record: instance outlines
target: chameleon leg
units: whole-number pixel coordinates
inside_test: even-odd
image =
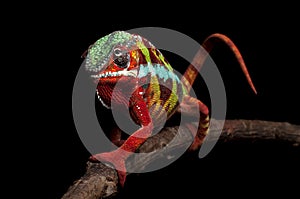
[[[202,45],[203,48],[200,48],[196,55],[184,74],[181,80],[187,91],[188,94],[196,78],[208,55],[212,50],[216,43],[220,41],[227,45],[231,51],[232,51],[244,74],[248,83],[256,95],[257,91],[252,81],[244,61],[242,56],[239,50],[232,40],[223,34],[216,33],[211,35],[206,38]],[[192,116],[192,113],[195,113],[196,107],[195,109],[195,104],[199,104],[200,114],[200,121],[197,135],[195,140],[190,149],[195,149],[200,146],[202,142],[205,135],[208,131],[209,119],[207,107],[200,101],[196,99],[192,99],[191,97],[186,97],[186,98],[181,105],[180,111],[184,113]],[[186,124],[192,131],[192,124]],[[202,139],[197,138],[202,135]]]
[[[200,112],[200,119],[198,127],[198,129],[196,129],[194,125],[191,124],[193,123],[187,123],[186,125],[190,130],[192,133],[196,133],[195,138],[189,149],[190,150],[196,150],[199,148],[208,132],[209,122],[209,112],[207,107],[204,103],[197,99],[190,96],[185,96],[182,102],[181,103],[178,111],[188,116],[194,116]]]
[[[120,184],[123,188],[126,178],[126,171],[125,162],[129,155],[135,152],[142,143],[144,143],[147,138],[151,135],[153,128],[153,124],[148,110],[146,104],[140,96],[136,95],[131,99],[132,110],[134,115],[135,115],[141,126],[141,128],[128,137],[120,147],[114,151],[97,154],[90,157],[90,161],[99,161],[111,163],[116,169],[118,174]]]

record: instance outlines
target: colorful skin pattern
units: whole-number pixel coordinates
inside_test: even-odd
[[[149,137],[150,137],[155,126],[159,124],[163,117],[168,119],[176,112],[192,116],[200,113],[200,119],[199,124],[195,138],[190,147],[191,150],[198,150],[208,132],[209,122],[209,111],[206,105],[196,98],[189,96],[189,92],[200,68],[203,64],[207,55],[211,51],[216,41],[222,41],[230,48],[236,57],[250,85],[256,94],[256,91],[239,50],[231,40],[226,36],[218,33],[210,35],[202,44],[203,49],[198,51],[191,65],[189,66],[181,79],[174,73],[173,69],[169,63],[158,49],[146,39],[138,35],[128,33],[124,31],[116,31],[101,38],[91,45],[87,51],[85,57],[85,67],[97,85],[96,90],[98,98],[106,108],[111,108],[112,104],[117,108],[122,106],[126,106],[130,113],[131,118],[140,128],[132,134],[125,140],[121,140],[120,131],[116,131],[112,132],[111,141],[120,147],[114,151],[96,154],[90,157],[90,161],[102,161],[111,163],[117,168],[123,168],[117,171],[120,185],[124,186],[126,174],[125,162],[130,153],[123,153],[126,151],[134,153],[145,141]],[[126,87],[126,89],[117,88],[117,82]]]

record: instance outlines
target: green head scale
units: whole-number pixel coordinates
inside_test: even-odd
[[[85,67],[87,71],[94,72],[98,72],[102,70],[108,65],[114,49],[116,46],[120,46],[130,51],[138,48],[137,45],[138,42],[143,42],[145,45],[145,41],[147,41],[147,46],[149,46],[153,47],[153,45],[149,42],[140,36],[135,34],[131,34],[127,32],[123,31],[115,31],[103,37],[98,40],[92,45],[89,47],[87,56],[85,61]]]

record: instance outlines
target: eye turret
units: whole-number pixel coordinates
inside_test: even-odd
[[[117,47],[113,51],[113,58],[114,62],[118,67],[123,68],[127,68],[129,65],[130,61],[130,57],[129,52],[128,52]]]

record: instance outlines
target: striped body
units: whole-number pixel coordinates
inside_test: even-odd
[[[125,183],[126,173],[125,160],[140,147],[151,134],[158,125],[158,127],[177,111],[190,116],[194,116],[200,114],[200,120],[197,129],[191,124],[185,124],[194,134],[195,138],[189,150],[197,150],[203,142],[204,138],[208,132],[209,122],[209,112],[207,107],[199,100],[189,96],[189,92],[193,83],[197,76],[199,71],[212,47],[215,41],[223,41],[232,51],[236,57],[250,85],[256,94],[255,89],[241,55],[237,48],[229,38],[224,35],[218,34],[213,34],[206,39],[203,44],[203,49],[200,49],[193,60],[194,65],[189,66],[182,78],[178,77],[171,66],[158,49],[157,49],[146,39],[136,35],[121,31],[116,31],[96,41],[88,50],[85,61],[85,67],[97,85],[97,95],[102,104],[107,108],[114,108],[122,110],[120,107],[124,107],[129,108],[131,118],[141,127],[122,142],[120,132],[112,132],[114,135],[111,141],[120,146],[117,150],[93,155],[89,160],[96,161],[98,160],[112,163],[118,171],[119,180],[122,187]]]
[[[113,61],[101,70],[95,70],[99,73],[94,76],[98,82],[97,91],[98,97],[105,107],[111,108],[112,92],[115,93],[117,104],[126,104],[130,109],[133,104],[126,98],[122,98],[125,89],[129,93],[134,93],[136,89],[145,102],[150,115],[153,121],[157,124],[164,117],[168,118],[175,112],[183,98],[187,94],[187,90],[169,63],[164,57],[161,52],[157,49],[147,40],[137,35],[131,35],[131,40],[134,40],[134,42],[131,41],[130,47],[126,49],[130,56],[130,63],[126,71],[135,71],[135,76],[104,76],[100,78],[101,74],[105,74],[111,71],[116,71],[120,70],[118,66],[115,65]],[[114,86],[119,81],[126,82],[126,88],[119,89]],[[131,114],[133,119],[137,124],[141,124],[141,122]],[[111,38],[107,38],[107,40],[111,42]],[[99,54],[99,50],[94,50]],[[122,45],[129,46],[128,44],[124,44]],[[93,46],[89,49],[93,50]],[[88,62],[92,62],[91,58]],[[135,90],[131,90],[130,88],[135,89]]]
[[[143,60],[148,60],[149,61],[140,63],[137,78],[140,79],[140,83],[147,82],[149,83],[141,86],[144,99],[146,103],[151,116],[153,120],[158,121],[162,118],[159,117],[166,115],[168,119],[175,111],[179,105],[179,103],[187,93],[186,92],[186,88],[181,83],[180,79],[174,71],[170,64],[166,61],[160,52],[156,49],[145,49],[144,52],[142,51]],[[147,55],[148,56],[153,58],[151,59],[147,59]],[[146,54],[145,51],[149,51]]]

